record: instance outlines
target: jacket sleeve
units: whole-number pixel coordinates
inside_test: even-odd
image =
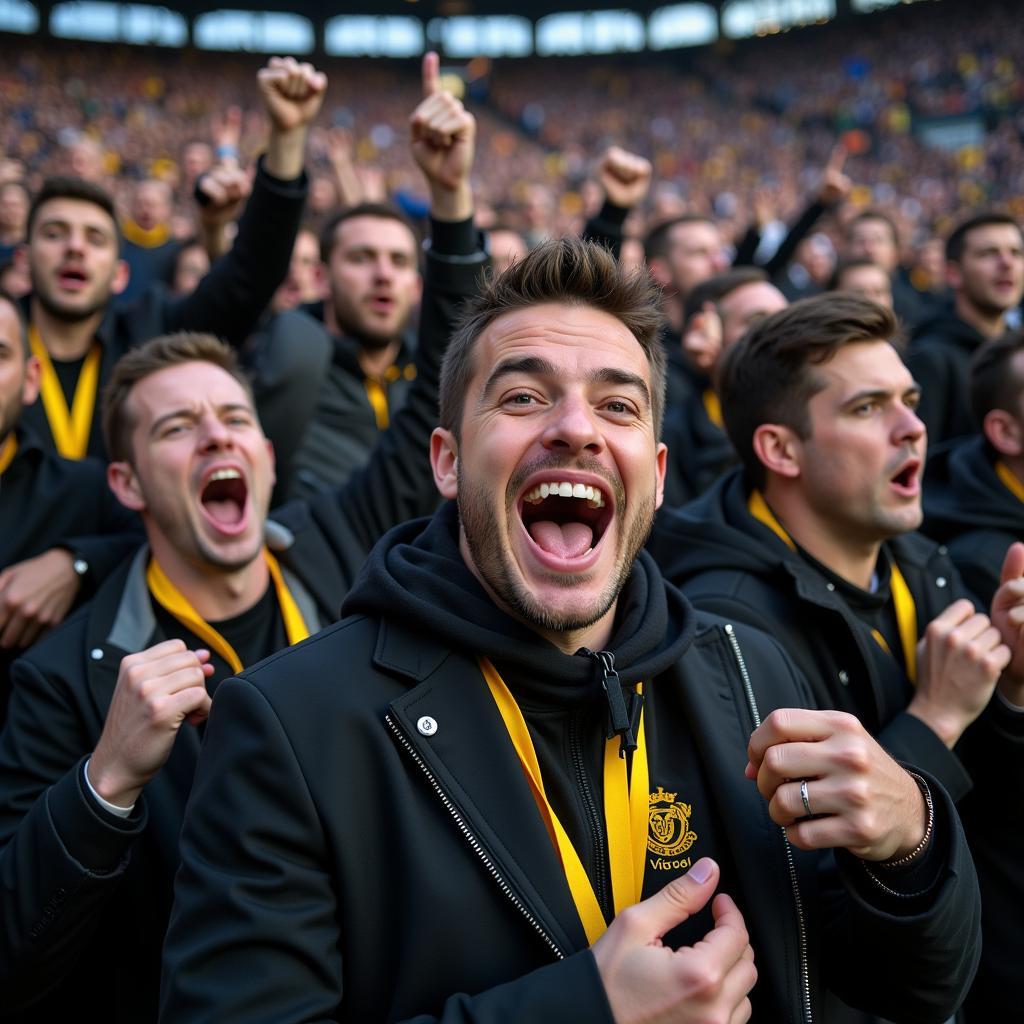
[[[935,834],[932,842],[942,844],[934,880],[922,893],[896,896],[884,891],[864,869],[864,863],[840,850],[833,859],[842,896],[823,882],[823,902],[826,909],[824,957],[825,978],[829,986],[848,1004],[905,1024],[926,1024],[949,1020],[961,1004],[975,975],[981,950],[981,906],[976,873],[957,813],[948,795],[934,779],[927,779],[935,807]]]
[[[349,548],[355,544],[367,553],[385,532],[411,518],[431,514],[439,501],[428,456],[431,433],[438,423],[438,395],[441,361],[457,319],[460,303],[477,292],[479,276],[487,264],[487,256],[479,245],[477,236],[467,221],[463,227],[470,231],[469,253],[444,253],[428,247],[416,363],[417,374],[403,406],[379,440],[367,464],[351,476],[341,488],[321,495],[311,503],[312,513],[331,542]]]
[[[623,225],[630,211],[606,200],[598,213],[585,224],[581,237],[585,240],[595,242],[608,248],[617,259],[620,257],[624,234]]]
[[[332,876],[335,854],[287,733],[264,695],[245,680],[227,680],[218,687],[181,836],[181,866],[175,883],[175,904],[165,944],[160,1021],[199,1024],[243,1020],[250,1024],[290,1024],[333,1021],[343,1015],[343,947],[359,942],[357,935],[343,935],[339,923],[345,917]],[[435,1015],[413,1016],[414,1024],[513,1024],[525,1020],[584,1020],[610,1024],[612,1019],[592,954],[588,950],[475,995],[453,994]]]
[[[130,818],[123,821],[105,813],[86,793],[80,753],[93,745],[62,681],[48,679],[30,662],[22,658],[12,666],[12,692],[7,723],[0,739],[0,888],[3,892],[0,931],[0,1012],[29,1003],[57,984],[88,941],[100,912],[120,881],[133,844],[145,826],[146,814],[141,800]]]
[[[286,275],[303,209],[306,191],[306,174],[293,182],[276,179],[265,171],[261,160],[257,169],[252,192],[238,226],[238,232],[231,250],[217,261],[191,294],[168,303],[164,312],[164,331],[192,330],[213,333],[234,346],[240,346],[253,331],[259,318]]]

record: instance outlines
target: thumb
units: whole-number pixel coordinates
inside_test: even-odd
[[[424,98],[437,94],[440,88],[439,57],[435,51],[429,51],[423,55],[422,66],[422,85]]]
[[[673,880],[658,893],[637,904],[634,924],[640,922],[639,927],[647,933],[649,941],[661,937],[704,907],[712,896],[719,881],[720,870],[716,862],[709,858],[703,858],[695,863],[686,875]]]
[[[1001,570],[1000,583],[1006,583],[1024,576],[1024,544],[1018,541],[1011,544],[1006,553]]]
[[[847,151],[845,145],[841,142],[837,142],[830,153],[827,164],[827,169],[838,173],[842,171],[847,155]]]

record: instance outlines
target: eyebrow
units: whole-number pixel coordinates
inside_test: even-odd
[[[875,388],[865,389],[857,392],[844,401],[843,406],[851,406],[868,399],[885,400],[895,395],[901,397],[913,394],[920,394],[921,386],[914,382],[902,389],[893,389]]]
[[[535,376],[558,377],[561,373],[552,363],[540,357],[528,356],[517,359],[507,360],[496,365],[491,372],[484,386],[481,398],[485,402],[499,382],[506,377],[518,374]],[[650,390],[641,376],[627,371],[610,367],[606,367],[589,372],[586,377],[587,383],[606,383],[634,389],[640,393],[646,406],[650,409],[651,403]]]
[[[195,421],[198,417],[196,410],[189,408],[178,408],[162,415],[155,420],[149,431],[150,436],[155,435],[164,424],[174,419],[183,418]],[[251,407],[243,403],[228,403],[217,407],[217,415],[238,411],[242,411],[253,417],[254,412]]]
[[[40,227],[56,226],[65,229],[70,229],[72,225],[70,221],[64,218],[54,216],[40,219],[39,224]],[[113,237],[113,233],[107,226],[95,223],[87,223],[83,225],[85,231],[93,231],[101,234],[105,237]]]

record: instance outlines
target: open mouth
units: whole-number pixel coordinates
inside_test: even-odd
[[[537,547],[551,558],[567,562],[588,558],[599,545],[613,516],[612,502],[599,486],[569,481],[551,480],[536,485],[522,495],[519,510],[526,532]]]
[[[82,270],[75,268],[64,268],[59,272],[58,279],[61,285],[66,288],[76,289],[86,284],[88,280],[86,273]]]
[[[916,494],[918,490],[918,484],[921,465],[917,459],[906,463],[902,469],[891,478],[891,482],[899,492],[906,494]]]
[[[206,516],[220,531],[232,534],[240,532],[245,526],[247,519],[248,488],[240,471],[233,468],[222,468],[211,473],[201,491],[200,498],[202,508]]]

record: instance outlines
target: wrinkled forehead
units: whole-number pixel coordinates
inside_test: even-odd
[[[899,393],[914,386],[914,379],[897,351],[888,340],[878,339],[847,344],[841,347],[825,362],[811,366],[811,371],[823,381],[827,390],[841,401],[843,395],[850,395],[865,391],[891,391]]]
[[[129,393],[126,404],[132,422],[137,426],[145,427],[171,412],[190,409],[203,405],[218,407],[229,405],[253,409],[252,399],[241,383],[224,369],[210,362],[194,361],[162,368],[137,381]]]

